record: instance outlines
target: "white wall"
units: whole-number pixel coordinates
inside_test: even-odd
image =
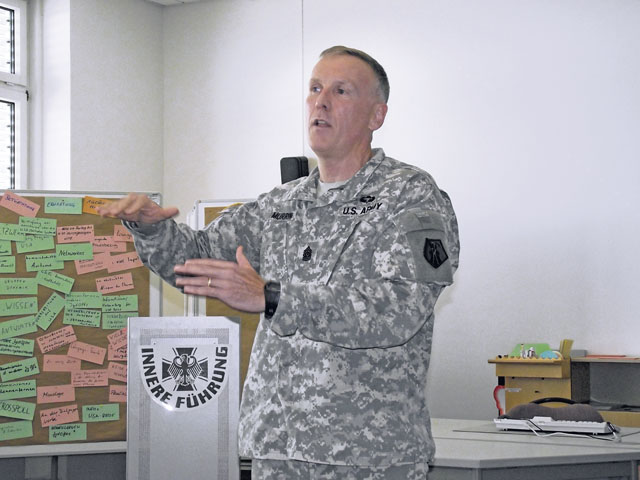
[[[640,200],[636,184],[640,177],[638,130],[640,124],[639,59],[634,48],[640,39],[640,4],[631,0],[513,1],[337,0],[269,3],[248,1],[217,1],[167,9],[165,15],[166,86],[165,99],[167,117],[165,187],[166,198],[184,206],[199,198],[251,197],[278,182],[278,158],[298,153],[303,132],[298,125],[307,77],[321,50],[338,42],[363,49],[377,57],[386,68],[391,80],[390,114],[374,141],[392,156],[427,169],[451,195],[459,217],[462,246],[461,266],[454,286],[447,291],[439,304],[430,381],[430,399],[435,416],[489,418],[496,412],[491,395],[496,380],[488,359],[522,341],[547,341],[556,347],[563,338],[574,338],[576,347],[606,353],[640,353],[636,342],[640,329],[634,322],[640,303],[636,294],[640,254],[634,239],[640,232],[639,215],[633,210]],[[298,75],[301,49],[304,75]]]

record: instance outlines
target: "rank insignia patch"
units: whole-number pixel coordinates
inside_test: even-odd
[[[305,261],[309,261],[311,260],[312,252],[311,248],[308,245],[305,250],[303,252],[302,260]]]
[[[442,243],[440,239],[434,239],[426,238],[423,253],[426,260],[431,266],[437,269],[449,258]]]

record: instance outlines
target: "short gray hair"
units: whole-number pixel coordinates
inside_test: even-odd
[[[320,58],[332,55],[349,55],[360,59],[369,65],[373,71],[378,82],[378,87],[379,93],[384,102],[387,103],[388,101],[390,91],[390,87],[387,75],[383,67],[372,57],[363,51],[353,48],[337,45],[324,50],[320,55]]]

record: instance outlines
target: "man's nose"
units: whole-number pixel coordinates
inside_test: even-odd
[[[328,95],[324,90],[320,92],[319,92],[317,96],[316,97],[315,104],[316,108],[320,108],[326,110],[328,110],[330,105]]]

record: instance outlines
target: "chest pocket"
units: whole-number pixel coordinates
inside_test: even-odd
[[[288,271],[286,250],[287,240],[289,236],[290,225],[288,221],[271,218],[264,223],[262,234],[262,238],[260,256],[260,273],[262,277],[269,280],[288,281]]]
[[[453,281],[453,272],[449,255],[449,248],[443,219],[437,212],[421,210],[408,210],[398,220],[399,227],[404,234],[410,246],[417,280],[445,285],[450,285]]]

